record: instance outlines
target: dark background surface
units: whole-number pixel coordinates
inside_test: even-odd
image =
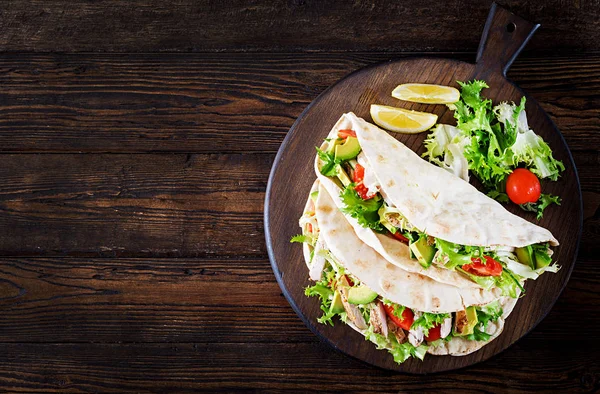
[[[272,1],[103,1],[15,0],[3,3],[0,12],[0,274],[0,387],[6,391],[107,392],[175,392],[216,389],[378,391],[529,391],[592,392],[600,390],[600,210],[600,2],[587,0],[555,1],[506,1],[507,8],[543,25],[509,71],[508,76],[540,103],[564,134],[579,170],[584,201],[584,225],[579,257],[569,284],[550,314],[534,331],[503,353],[483,363],[462,370],[423,377],[391,373],[355,361],[322,344],[295,315],[274,280],[264,245],[262,214],[267,175],[278,147],[297,116],[319,93],[345,75],[364,66],[391,59],[426,54],[472,61],[491,2],[444,1]]]

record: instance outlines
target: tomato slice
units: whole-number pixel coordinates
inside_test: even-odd
[[[355,190],[363,200],[368,200],[376,196],[374,195],[376,194],[370,194],[369,195],[368,190],[362,183],[355,186]]]
[[[506,192],[511,201],[516,204],[535,203],[540,198],[541,192],[541,186],[538,177],[527,169],[523,168],[516,169],[508,176],[506,186]]]
[[[442,325],[438,324],[429,329],[428,335],[425,336],[425,338],[428,342],[432,342],[437,340],[441,338],[441,326]]]
[[[348,137],[352,137],[356,138],[356,132],[350,129],[345,129],[343,130],[339,130],[338,133],[338,137],[344,139],[345,139]]]
[[[353,281],[348,275],[344,275],[349,285],[352,287],[354,286],[354,282]]]
[[[479,276],[500,276],[503,269],[501,264],[492,258],[488,256],[484,256],[485,262],[484,264],[480,258],[471,258],[472,263],[463,265],[462,269],[472,274]]]
[[[358,163],[357,163],[354,169],[354,172],[353,181],[358,184],[362,182],[363,182],[364,176],[364,167]]]
[[[354,169],[353,182],[356,183],[355,190],[363,200],[368,200],[374,197],[377,193],[369,194],[367,187],[365,187],[363,183],[364,175],[364,167],[357,163]]]
[[[408,244],[409,243],[409,239],[404,236],[398,231],[395,233],[391,233],[392,236],[400,241]]]
[[[393,307],[388,305],[383,304],[384,309],[389,318],[398,326],[405,330],[409,330],[412,325],[414,321],[414,315],[413,311],[409,308],[405,308],[402,314],[401,318],[397,317],[393,312]]]

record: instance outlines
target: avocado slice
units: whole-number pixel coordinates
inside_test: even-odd
[[[547,266],[551,264],[552,260],[551,256],[550,256],[546,253],[541,252],[536,250],[534,254],[535,258],[535,268],[539,269]]]
[[[409,247],[412,252],[415,256],[419,262],[424,268],[428,268],[431,264],[436,251],[434,247],[428,244],[426,237],[421,237],[415,242],[411,243]]]
[[[477,314],[475,306],[471,306],[466,308],[466,310],[456,312],[454,326],[454,336],[465,336],[473,333],[474,329],[478,322]]]
[[[530,266],[533,270],[535,267],[533,251],[532,247],[529,245],[530,246],[516,248],[515,253],[520,263]]]
[[[338,290],[334,291],[334,295],[330,308],[329,312],[331,313],[338,314],[344,312],[344,308],[342,300],[342,299],[340,294]]]
[[[339,138],[335,138],[330,140],[326,143],[328,144],[327,148],[326,153],[330,154],[334,154],[335,152],[336,147],[344,142],[344,140]]]
[[[347,137],[345,142],[343,144],[335,146],[335,159],[343,161],[352,159],[356,157],[359,153],[361,149],[357,138],[351,137]]]
[[[346,187],[353,182],[352,181],[349,177],[344,170],[341,165],[337,164],[335,167],[336,172],[337,176],[343,185],[345,187]]]
[[[371,302],[377,298],[378,294],[366,286],[362,285],[361,286],[355,287],[350,288],[348,292],[348,302],[351,304],[367,304]]]

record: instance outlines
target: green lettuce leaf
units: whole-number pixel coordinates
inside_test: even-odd
[[[548,178],[555,182],[561,173],[565,168],[562,162],[553,158],[552,151],[548,144],[541,137],[537,135],[530,129],[522,133],[518,133],[515,143],[510,148],[511,153],[510,158],[513,167],[523,164],[532,172],[542,179]]]
[[[378,213],[379,208],[383,205],[383,200],[380,196],[376,196],[368,200],[363,200],[354,189],[355,185],[354,183],[349,185],[341,192],[340,197],[344,204],[344,206],[341,210],[345,213],[356,219],[361,226],[372,229],[378,232],[384,232],[384,227],[380,221],[380,217]]]
[[[440,325],[446,318],[450,317],[450,313],[435,314],[433,313],[423,312],[421,316],[413,322],[410,329],[415,329],[419,327],[423,327],[422,328],[424,335],[428,335],[430,329],[436,325]]]
[[[460,101],[447,106],[453,110],[460,134],[450,136],[441,124],[434,127],[425,141],[426,151],[424,155],[431,162],[452,172],[463,179],[468,180],[467,168],[476,176],[491,197],[501,202],[509,202],[508,197],[505,192],[505,182],[508,175],[517,167],[526,167],[541,179],[548,178],[555,181],[565,168],[561,161],[554,159],[552,151],[546,142],[529,128],[525,111],[526,99],[522,98],[519,104],[503,102],[492,108],[492,101],[482,96],[482,90],[489,86],[483,81],[476,80],[469,82],[457,82],[461,87]],[[523,205],[520,207],[537,213],[538,220],[542,217],[544,209],[551,204],[561,202],[557,197],[546,195],[536,203]],[[466,163],[457,157],[463,155]]]
[[[419,345],[421,346],[415,348],[413,345],[408,342],[401,344],[396,342],[389,351],[392,355],[396,363],[400,364],[406,361],[410,357],[414,357],[423,360],[425,356],[428,346],[424,345]]]
[[[468,340],[482,341],[486,341],[490,339],[491,335],[486,333],[485,331],[489,323],[497,321],[502,315],[503,311],[499,301],[496,300],[486,305],[476,308],[476,311],[478,322],[472,334],[467,335],[465,338]]]
[[[550,205],[553,204],[561,205],[561,198],[558,196],[554,196],[550,194],[543,194],[543,192],[537,202],[531,203],[521,204],[520,207],[525,210],[536,213],[537,220],[542,219],[544,209]]]
[[[305,290],[305,295],[310,297],[311,296],[318,296],[323,304],[326,304],[327,307],[329,307],[331,303],[331,299],[330,298],[333,294],[333,290],[326,284],[322,282],[318,282],[313,286],[307,287]]]
[[[383,304],[392,307],[392,314],[397,317],[402,319],[402,315],[406,307],[393,302],[386,298],[382,299]]]
[[[491,100],[481,98],[481,91],[485,88],[489,88],[486,82],[481,80],[475,80],[466,83],[457,81],[461,88],[461,100],[468,106],[474,109],[477,109],[483,107],[487,107],[491,108]]]
[[[448,256],[449,261],[445,265],[446,268],[453,270],[465,264],[471,264],[471,253],[466,254],[460,252],[461,247],[456,244],[436,238],[435,240],[436,248],[441,251],[442,255]]]
[[[312,237],[307,236],[305,235],[300,234],[293,236],[290,241],[292,243],[307,243],[311,244],[313,241]]]
[[[491,335],[483,331],[476,327],[475,329],[474,327],[473,333],[469,334],[470,335],[465,336],[465,339],[475,341],[488,341],[491,337]]]
[[[385,349],[389,347],[390,346],[390,342],[386,337],[381,334],[376,333],[372,330],[374,330],[373,324],[372,326],[369,321],[369,326],[365,332],[364,331],[365,339],[370,341],[377,345],[377,349]]]
[[[323,315],[316,320],[320,323],[333,325],[332,318],[336,315],[330,312],[330,308],[334,290],[330,287],[329,283],[333,283],[332,279],[336,276],[336,272],[330,268],[323,271],[322,280],[315,283],[315,285],[305,288],[305,295],[310,297],[314,296],[318,296],[321,302],[320,308],[323,312]]]
[[[337,176],[336,169],[336,165],[342,161],[335,159],[334,155],[323,151],[317,147],[316,148],[317,154],[323,162],[323,164],[320,170],[321,174],[327,176]]]

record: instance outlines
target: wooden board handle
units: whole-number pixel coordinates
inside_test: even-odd
[[[506,9],[493,2],[482,35],[476,59],[478,74],[482,75],[486,73],[499,70],[505,76],[508,69],[518,55],[541,24],[535,24],[515,15]]]

